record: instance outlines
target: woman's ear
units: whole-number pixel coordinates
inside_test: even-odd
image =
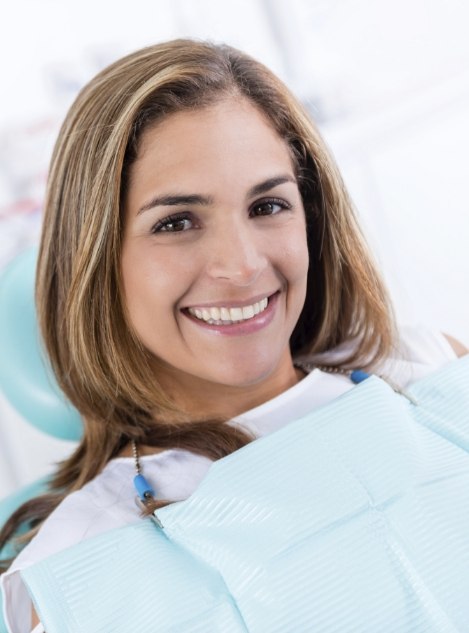
[[[469,354],[469,349],[468,349],[460,342],[456,339],[449,335],[445,333],[443,333],[443,334],[448,341],[458,357],[461,357],[467,354]]]

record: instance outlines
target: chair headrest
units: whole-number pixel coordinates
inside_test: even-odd
[[[30,423],[44,432],[61,439],[78,440],[82,433],[82,424],[77,410],[68,403],[56,382],[47,359],[42,350],[37,322],[34,298],[34,290],[37,248],[26,250],[9,263],[0,276],[0,389],[16,410]]]

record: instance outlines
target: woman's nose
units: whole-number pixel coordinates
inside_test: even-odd
[[[246,286],[253,285],[266,266],[267,260],[260,236],[256,235],[254,230],[237,226],[224,229],[213,236],[208,246],[207,259],[207,272],[210,277],[220,280],[225,279],[237,285]]]

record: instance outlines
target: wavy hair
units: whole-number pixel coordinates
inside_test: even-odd
[[[122,204],[128,185],[129,168],[136,159],[142,132],[174,112],[202,108],[226,97],[247,99],[265,115],[291,152],[305,209],[310,263],[305,304],[290,341],[292,355],[318,358],[330,349],[354,340],[339,362],[343,366],[373,367],[389,354],[394,340],[394,324],[386,292],[360,230],[349,197],[328,149],[302,105],[270,70],[249,56],[230,46],[180,39],[145,48],[127,56],[104,69],[81,91],[64,120],[52,155],[37,272],[36,297],[38,317],[44,344],[60,387],[83,416],[84,435],[73,455],[59,466],[46,495],[26,503],[11,518],[0,534],[0,543],[8,541],[23,522],[37,527],[67,494],[91,480],[113,456],[117,455],[130,439],[162,448],[177,446],[217,459],[235,450],[252,439],[242,431],[217,420],[186,420],[158,387],[146,351],[129,326],[123,302],[120,263],[122,228]],[[21,539],[26,542],[34,530]]]

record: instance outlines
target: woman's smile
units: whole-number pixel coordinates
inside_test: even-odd
[[[125,202],[125,221],[122,255],[122,275],[128,319],[138,338],[155,359],[157,380],[179,398],[189,398],[191,393],[209,387],[212,403],[217,401],[216,393],[248,386],[270,384],[273,393],[281,383],[291,382],[294,371],[288,342],[305,302],[308,256],[304,211],[290,150],[260,112],[248,101],[241,97],[226,99],[200,110],[178,112],[144,132],[136,161],[131,167],[128,193]]]
[[[268,325],[273,319],[278,296],[278,292],[266,297],[265,294],[260,300],[251,300],[243,304],[239,303],[230,306],[229,302],[220,303],[220,307],[213,305],[205,307],[188,308],[182,311],[189,318],[198,325],[218,334],[227,335],[240,335],[253,333]]]

